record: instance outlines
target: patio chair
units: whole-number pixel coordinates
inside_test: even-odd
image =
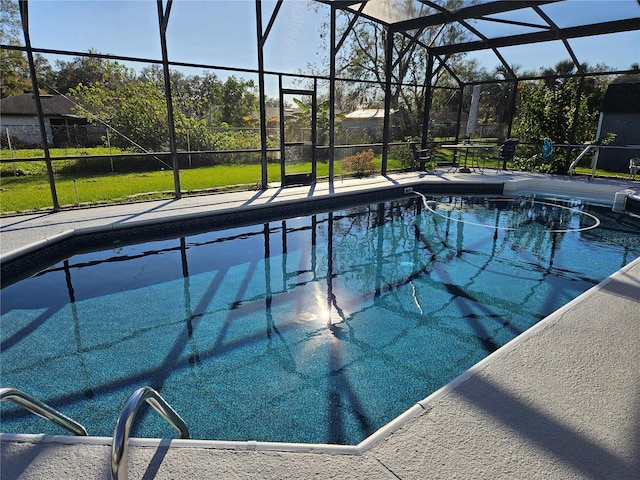
[[[631,179],[635,179],[635,175],[640,171],[640,157],[636,158],[631,158],[629,161],[629,174]]]
[[[413,170],[426,171],[426,163],[433,163],[433,156],[430,149],[425,149],[419,150],[415,143],[409,143],[409,147],[411,151],[413,159]],[[433,166],[427,170],[429,171],[433,171]]]
[[[505,140],[500,147],[498,157],[493,159],[498,160],[498,165],[495,171],[507,170],[507,162],[512,161],[514,157],[516,148],[519,143],[519,140],[514,138],[510,138]],[[501,168],[500,163],[503,163]]]

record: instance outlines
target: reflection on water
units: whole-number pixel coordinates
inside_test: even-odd
[[[448,197],[423,200],[417,197],[251,226],[194,234],[140,244],[119,244],[110,249],[78,254],[2,291],[1,354],[4,384],[28,392],[84,424],[92,435],[111,436],[120,409],[133,390],[146,384],[158,389],[187,422],[194,438],[355,444],[556,309],[640,255],[639,222],[613,212],[577,203],[552,204],[546,201]],[[8,405],[2,405],[2,431],[64,433]],[[132,434],[139,436],[173,436],[173,431],[156,415],[142,415]]]

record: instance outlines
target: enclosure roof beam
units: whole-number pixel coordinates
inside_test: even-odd
[[[282,5],[282,0],[278,0],[275,6],[273,11],[266,29],[261,33],[261,37],[259,41],[261,47],[263,47],[275,22]]]
[[[584,73],[584,69],[583,67],[577,58],[567,39],[565,37],[562,41],[574,64],[579,73]],[[559,28],[551,19],[548,15],[547,15],[538,7],[533,7],[533,9],[542,19],[546,21],[553,31],[558,32]]]
[[[352,5],[362,3],[367,3],[360,0],[316,0],[321,3],[325,3],[326,4],[331,5],[337,8],[346,8]]]
[[[453,11],[447,11],[423,17],[415,18],[395,23],[391,27],[396,31],[409,30],[449,23],[470,19],[478,19],[488,15],[498,14],[540,5],[557,2],[563,0],[550,0],[528,1],[497,1],[475,5],[457,10]]]
[[[627,19],[601,23],[571,27],[554,30],[509,36],[484,40],[435,47],[431,50],[433,54],[440,55],[463,53],[481,50],[537,43],[583,37],[631,31],[640,29],[640,18]]]
[[[341,38],[338,42],[337,47],[336,45],[335,49],[336,54],[340,50],[343,44],[346,40],[349,34],[352,30],[355,24],[361,15],[363,9],[364,9],[365,4],[364,1],[357,12],[351,12],[354,13],[347,27],[343,33]]]

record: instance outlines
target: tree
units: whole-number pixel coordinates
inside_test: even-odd
[[[182,113],[188,118],[204,119],[212,126],[219,126],[223,125],[235,127],[253,126],[255,124],[254,113],[257,109],[258,103],[256,87],[252,80],[248,81],[231,76],[223,83],[215,74],[208,72],[201,76],[197,75],[186,75],[181,72],[172,70],[170,74],[171,87],[174,109]],[[142,70],[140,77],[148,81],[154,82],[162,87],[164,83],[164,75],[161,67],[155,65]]]
[[[213,111],[216,101],[214,93],[220,82],[216,75],[212,73],[206,73],[202,76],[196,75],[186,75],[181,72],[174,70],[170,70],[170,79],[174,110],[178,111],[190,118],[200,119],[213,120]],[[164,86],[164,74],[162,68],[158,65],[153,65],[142,70],[140,74],[140,78]]]
[[[87,117],[90,122],[108,125],[115,133],[110,138],[112,144],[125,148],[141,148],[147,151],[162,151],[168,149],[169,139],[168,117],[163,72],[158,66],[146,68],[138,75],[132,70],[117,62],[101,59],[100,62],[90,62],[95,69],[91,74],[94,80],[87,84],[80,82],[68,91],[79,104],[76,108],[76,113]],[[250,81],[239,80],[232,76],[224,83],[220,82],[215,75],[187,76],[180,72],[170,71],[177,148],[195,150],[253,148],[259,147],[259,137],[252,133],[227,131],[215,132],[211,126],[239,127],[250,125],[254,122],[253,116],[257,103],[254,83]],[[78,60],[65,65],[67,78],[81,78],[73,72],[73,67],[81,65],[82,61]]]
[[[553,68],[544,68],[541,75],[549,77],[544,79],[544,82],[547,87],[551,89],[561,88],[570,77],[575,73],[576,69],[575,63],[570,60],[559,61]]]
[[[495,68],[490,77],[490,79],[499,81],[485,86],[486,94],[485,104],[490,111],[485,112],[484,120],[488,122],[492,122],[504,124],[509,122],[513,113],[511,110],[511,105],[513,90],[515,87],[513,79],[505,66],[502,65]],[[511,69],[517,77],[521,68],[521,65],[510,65]]]
[[[21,94],[32,89],[28,64],[26,56],[19,50],[0,48],[0,98]],[[10,46],[22,46],[22,29],[18,5],[17,1],[7,0],[0,0],[0,44]]]
[[[168,143],[167,110],[164,92],[157,83],[136,78],[134,71],[117,62],[105,60],[101,64],[103,68],[101,79],[87,85],[80,83],[69,91],[80,104],[76,108],[77,113],[87,117],[90,122],[106,124],[121,134],[112,137],[111,143],[126,149],[137,145],[148,151],[159,151]]]
[[[386,81],[385,75],[386,65],[386,58],[385,54],[388,32],[383,24],[362,17],[356,22],[338,53],[336,60],[337,70],[350,78],[369,81],[341,82],[336,90],[336,103],[344,111],[362,107],[380,107],[384,97]],[[440,33],[439,26],[404,34],[400,33],[394,34],[393,51],[393,63],[391,85],[391,108],[400,109],[402,129],[404,133],[415,132],[421,121],[424,107],[426,50],[423,46],[436,38],[460,39],[464,36],[462,30],[453,23]],[[408,0],[396,0],[393,8],[409,11],[409,16],[419,16],[432,11],[430,6]],[[337,38],[341,38],[354,14],[339,10]],[[448,0],[444,6],[451,11],[461,7],[463,2],[459,0]],[[325,23],[321,36],[328,36],[329,26]]]
[[[50,81],[49,85],[45,86],[58,92],[64,94],[75,88],[80,84],[85,85],[89,85],[100,82],[104,83],[117,81],[117,78],[109,79],[104,76],[111,75],[119,75],[124,72],[115,73],[110,67],[107,60],[102,58],[90,56],[79,56],[67,62],[58,60],[56,62],[56,69],[50,76]],[[95,50],[90,49],[88,54],[98,54]],[[133,77],[133,71],[129,71],[128,76]]]
[[[312,110],[311,99],[308,97],[304,100],[292,98],[299,111],[290,119],[285,119],[285,128],[289,131],[286,138],[295,138],[300,141],[305,140],[299,136],[300,129],[307,129],[311,126]],[[316,128],[317,136],[316,141],[318,145],[329,145],[329,100],[317,100],[318,103],[316,111]],[[343,117],[338,114],[338,118]]]
[[[39,92],[56,93],[52,88],[52,85],[55,85],[56,72],[45,57],[40,54],[34,54],[34,61],[38,84]]]
[[[258,105],[258,99],[255,83],[251,80],[238,79],[234,76],[230,76],[223,84],[218,83],[214,87],[214,95],[218,122],[237,127],[255,126],[257,120],[253,117]]]
[[[523,143],[540,144],[545,137],[551,138],[553,142],[570,144],[591,142],[595,140],[598,120],[598,108],[609,79],[590,77],[584,78],[563,76],[556,78],[546,78],[538,82],[529,82],[521,85],[520,96],[520,108],[515,125],[515,133]],[[552,173],[566,174],[570,162],[559,154],[554,155],[548,163],[543,162],[540,155],[533,151],[532,161],[526,168]],[[575,68],[572,62],[566,61],[558,63],[555,70],[549,69],[545,70],[546,75],[568,75],[574,72],[569,67],[569,63]],[[583,64],[583,69],[587,72],[588,66]],[[606,69],[606,66],[598,66],[597,69]],[[580,91],[580,102],[576,100]]]

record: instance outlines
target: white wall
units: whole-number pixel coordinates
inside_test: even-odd
[[[28,144],[35,146],[41,146],[41,135],[38,122],[37,117],[22,116],[14,115],[2,115],[0,126],[0,133],[4,145],[7,140],[7,131],[13,146]],[[53,145],[53,138],[49,118],[44,119],[48,146]]]

